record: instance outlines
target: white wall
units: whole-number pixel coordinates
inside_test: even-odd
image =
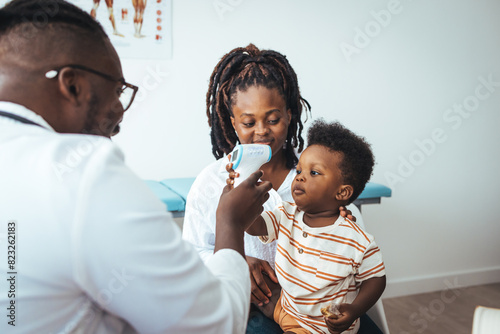
[[[152,179],[194,176],[207,164],[213,160],[205,111],[205,96],[211,71],[221,56],[233,48],[253,42],[260,48],[272,48],[285,54],[297,73],[303,95],[311,104],[313,118],[337,119],[372,142],[377,161],[372,181],[392,186],[393,198],[382,200],[382,205],[363,206],[363,214],[367,227],[375,236],[384,254],[389,282],[385,297],[442,289],[450,285],[469,285],[500,281],[500,176],[500,130],[500,2],[493,0],[440,0],[362,1],[176,0],[173,4],[173,59],[161,61],[122,60],[127,81],[141,85],[143,93],[125,118],[122,132],[115,139],[125,152],[128,164],[143,178]],[[358,49],[349,57],[340,50],[348,44]],[[466,104],[461,117],[452,107]],[[489,89],[480,82],[489,78],[495,83]],[[363,40],[359,31],[366,31],[373,36]]]

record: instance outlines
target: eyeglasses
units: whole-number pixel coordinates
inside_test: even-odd
[[[72,64],[67,64],[69,65],[64,65],[57,68],[49,71],[45,73],[45,78],[52,79],[57,77],[60,71],[64,68],[73,68],[83,70],[94,74],[111,81],[120,82],[122,85],[119,97],[119,99],[124,109],[124,111],[128,110],[132,103],[139,88],[136,86],[129,83],[125,82],[124,78],[117,79],[107,74],[101,72],[82,65]]]

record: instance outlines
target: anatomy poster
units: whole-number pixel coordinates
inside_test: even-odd
[[[121,58],[162,59],[172,58],[172,0],[68,0],[72,3],[83,9],[100,22]],[[57,8],[51,5],[51,1],[39,1],[41,9],[41,14],[51,15]],[[6,4],[9,0],[0,0],[0,7]]]
[[[101,23],[107,33],[120,56],[124,58],[161,59],[171,58],[172,49],[172,0],[71,0],[71,2],[88,12]]]

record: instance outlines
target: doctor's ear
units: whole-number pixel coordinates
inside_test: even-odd
[[[76,105],[80,105],[82,102],[83,92],[86,88],[88,86],[88,82],[80,75],[78,73],[75,69],[71,68],[64,68],[59,71],[57,78],[59,91],[63,97]]]
[[[336,199],[340,201],[346,201],[350,199],[353,193],[353,187],[350,185],[342,185],[338,191],[336,195]]]

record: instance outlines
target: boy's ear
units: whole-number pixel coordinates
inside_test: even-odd
[[[338,191],[336,195],[336,199],[340,201],[346,201],[350,199],[353,193],[353,187],[350,185],[342,185]]]

